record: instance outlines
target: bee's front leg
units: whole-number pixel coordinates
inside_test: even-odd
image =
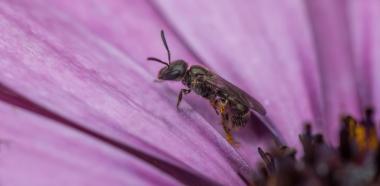
[[[189,94],[191,91],[191,89],[181,89],[181,90],[178,96],[177,100],[177,104],[176,105],[177,109],[179,109],[179,105],[182,99],[183,95]]]

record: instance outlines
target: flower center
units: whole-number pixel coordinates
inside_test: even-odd
[[[362,185],[380,185],[380,154],[379,141],[373,116],[373,109],[368,108],[363,115],[363,119],[359,121],[351,116],[344,116],[341,120],[341,129],[339,133],[339,143],[338,147],[333,147],[325,143],[322,134],[313,134],[310,123],[306,125],[303,133],[299,137],[303,147],[303,157],[300,159],[295,158],[296,150],[283,145],[276,145],[266,152],[262,148],[257,149],[263,161],[258,173],[252,180],[252,184],[257,186],[278,185],[290,186],[293,185],[347,185],[351,186]]]

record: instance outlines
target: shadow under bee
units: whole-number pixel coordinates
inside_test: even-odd
[[[276,141],[283,142],[282,137],[278,135],[278,132],[276,128],[272,125],[270,120],[266,117],[259,116],[251,112],[249,121],[248,121],[246,126],[242,128],[235,132],[235,136],[248,143],[250,143],[258,140],[259,139],[272,139]]]

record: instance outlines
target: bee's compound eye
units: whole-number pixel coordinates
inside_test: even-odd
[[[166,67],[160,70],[159,77],[159,79],[168,80],[180,80],[185,74],[187,69],[187,65],[185,62],[181,61],[175,61],[168,66],[170,67]]]
[[[168,71],[165,75],[166,78],[171,80],[174,79],[178,78],[181,74],[181,71],[175,70],[171,71]]]

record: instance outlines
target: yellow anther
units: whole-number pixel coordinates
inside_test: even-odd
[[[349,136],[351,139],[355,138],[356,134],[356,131],[357,125],[356,121],[351,118],[349,118],[348,124],[349,132]]]
[[[354,142],[355,142],[357,146],[359,151],[363,152],[364,151],[373,150],[377,149],[379,143],[376,130],[374,127],[368,128],[367,127],[360,123],[356,124],[357,123],[353,124],[349,123],[349,127],[350,139]]]
[[[368,148],[369,150],[373,150],[377,149],[378,145],[378,141],[379,142],[377,137],[377,133],[375,128],[371,128],[368,132],[369,133],[368,136]]]
[[[360,151],[363,151],[367,149],[367,145],[366,130],[362,125],[357,125],[359,126],[355,127],[355,135],[354,139],[356,142]]]

